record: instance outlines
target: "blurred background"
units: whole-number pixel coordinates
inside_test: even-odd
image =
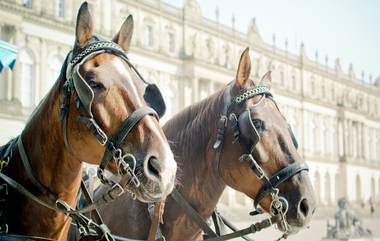
[[[289,240],[321,240],[326,234],[327,219],[333,221],[339,198],[346,197],[351,207],[363,221],[364,225],[380,236],[380,191],[380,69],[378,58],[380,54],[379,16],[380,4],[376,1],[313,1],[263,1],[169,0],[87,0],[95,20],[96,33],[111,39],[127,15],[132,14],[136,23],[130,57],[146,79],[159,85],[164,95],[168,107],[164,121],[183,108],[212,94],[234,78],[240,54],[249,45],[252,64],[251,78],[259,78],[269,70],[273,71],[273,91],[281,110],[292,127],[300,145],[299,151],[310,166],[310,174],[319,205],[314,219],[309,228],[289,238]],[[31,112],[56,80],[65,57],[73,45],[75,19],[81,0],[0,0],[0,145],[19,134]],[[245,227],[255,221],[247,213],[252,210],[252,201],[242,194],[227,188],[220,201],[219,210],[241,227]],[[252,237],[261,240],[272,240],[279,235],[275,230],[270,229]]]

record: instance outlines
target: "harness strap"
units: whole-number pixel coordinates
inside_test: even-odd
[[[273,188],[275,188],[283,182],[287,180],[292,177],[298,173],[302,171],[307,171],[309,170],[308,165],[304,162],[295,162],[275,173],[267,182],[266,181],[259,191],[258,194],[255,199],[254,204],[256,207],[268,193]]]
[[[83,195],[85,198],[88,204],[93,204],[94,202],[82,178],[81,184],[81,188]],[[93,214],[93,217],[96,223],[100,224],[104,224],[104,222],[98,210],[96,209],[94,209],[91,214]]]
[[[159,224],[162,223],[162,217],[164,210],[165,201],[163,201],[155,204],[154,211],[152,219],[148,237],[147,241],[155,241],[156,239],[157,232],[159,228]]]
[[[235,238],[243,237],[249,234],[252,234],[262,230],[263,229],[267,228],[272,226],[272,224],[277,222],[278,218],[277,216],[273,216],[269,218],[268,218],[254,224],[253,224],[249,227],[241,230],[235,231],[232,233],[220,236],[220,237],[209,238],[204,241],[220,241],[229,240]]]
[[[177,189],[174,189],[171,194],[172,197],[177,203],[193,221],[195,221],[200,228],[208,235],[211,237],[217,237],[216,233],[212,230],[204,219],[200,215],[186,200],[180,193]]]
[[[12,234],[0,234],[0,241],[32,241],[30,240],[37,241],[55,241],[55,240],[47,238],[35,236],[18,235]]]
[[[230,87],[227,88],[229,89],[225,91],[223,95],[223,99],[224,103],[223,112],[221,116],[217,125],[217,135],[216,140],[213,146],[215,152],[216,170],[219,175],[219,168],[220,158],[224,140],[225,129],[228,123],[228,118],[227,116],[229,107],[231,102]]]
[[[19,192],[25,196],[31,199],[42,206],[53,211],[58,212],[64,213],[69,215],[73,214],[86,213],[91,211],[104,205],[110,201],[121,195],[120,193],[124,193],[124,190],[118,185],[116,185],[109,191],[103,196],[92,204],[84,208],[76,210],[68,210],[59,208],[52,205],[42,200],[30,192],[20,184],[16,181],[4,174],[0,172],[0,178],[2,179],[12,187]],[[61,205],[63,204],[68,205],[62,199],[58,199],[54,202]]]
[[[103,171],[105,169],[112,157],[112,156],[120,144],[133,128],[141,119],[147,115],[153,115],[157,116],[155,110],[147,106],[144,106],[134,111],[124,122],[117,132],[107,141],[106,145],[106,149],[103,157],[101,162],[99,166],[99,169]]]
[[[215,210],[212,215],[214,224],[216,228],[217,226],[220,231],[220,224],[222,224],[226,226],[234,232],[235,232],[239,231],[237,227],[236,227],[224,217],[217,211]],[[253,240],[245,236],[241,236],[241,238],[247,241],[253,241]],[[219,235],[220,237],[220,234]]]
[[[28,178],[33,184],[35,186],[44,194],[47,195],[50,199],[57,200],[58,196],[53,193],[35,177],[35,175],[31,167],[30,162],[25,149],[22,139],[22,132],[21,134],[18,138],[17,143],[18,148],[21,158],[22,162]]]

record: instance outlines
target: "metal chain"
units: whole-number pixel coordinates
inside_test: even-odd
[[[262,94],[271,94],[270,91],[269,87],[265,86],[257,86],[253,88],[251,88],[249,89],[244,92],[236,97],[235,97],[234,101],[239,104],[240,103],[255,96]]]
[[[110,48],[115,49],[119,51],[124,52],[124,50],[117,44],[113,42],[107,41],[101,41],[93,43],[92,43],[88,45],[85,49],[74,57],[70,62],[70,64],[74,66],[76,64],[84,57],[93,52],[107,48]]]

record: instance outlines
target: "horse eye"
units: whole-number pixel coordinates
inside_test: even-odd
[[[252,121],[254,125],[258,130],[259,131],[263,131],[265,130],[265,126],[264,121],[263,121],[260,119],[252,119]]]
[[[90,87],[93,89],[97,90],[104,89],[104,85],[101,83],[97,82],[93,80],[89,80],[89,82],[88,82]]]

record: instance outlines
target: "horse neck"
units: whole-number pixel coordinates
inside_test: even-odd
[[[181,191],[185,198],[204,216],[209,216],[214,209],[225,187],[225,185],[217,169],[217,164],[215,160],[215,151],[213,147],[216,135],[218,121],[223,112],[224,104],[223,96],[224,90],[217,93],[195,105],[191,106],[176,116],[163,127],[172,148],[180,169],[179,177]]]
[[[41,102],[33,113],[24,129],[22,139],[32,170],[38,180],[53,193],[71,205],[75,207],[76,195],[78,190],[81,177],[81,162],[73,158],[66,150],[63,139],[63,129],[60,120],[60,106],[62,98],[62,81],[58,80],[45,98]],[[21,170],[20,174],[25,176],[25,172]]]

